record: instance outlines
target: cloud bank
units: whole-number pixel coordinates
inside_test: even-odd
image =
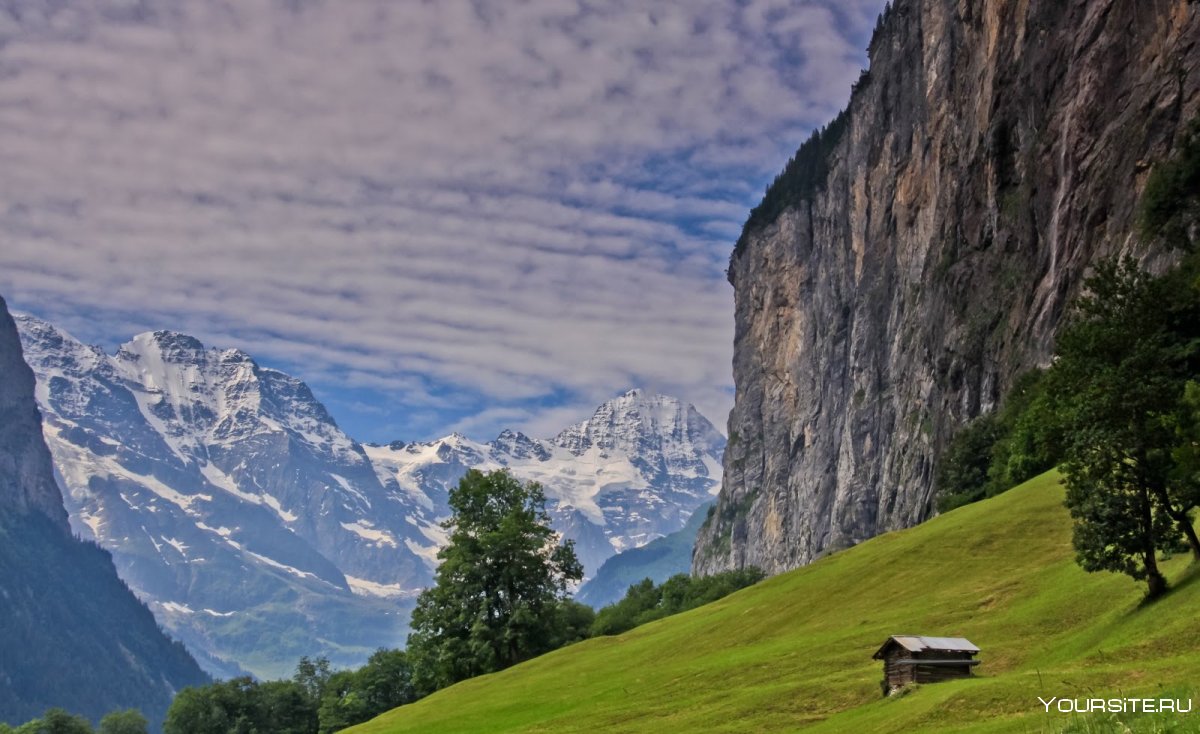
[[[720,425],[731,401],[732,294],[722,270],[749,207],[806,134],[844,104],[881,2],[816,0],[427,2],[300,0],[104,0],[50,3],[30,0],[0,4],[0,288],[14,303],[109,347],[144,329],[170,328],[195,334],[211,345],[237,346],[310,382],[344,424],[364,439],[423,438],[455,429],[487,438],[503,425],[545,434],[629,385],[662,390],[690,400]]]

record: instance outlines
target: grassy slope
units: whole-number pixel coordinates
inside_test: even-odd
[[[943,731],[998,732],[1057,731],[1071,722],[1066,715],[1046,715],[1036,696],[1086,697],[1160,693],[1196,695],[1200,676],[1200,584],[1186,556],[1167,561],[1165,568],[1177,589],[1150,607],[1140,608],[1141,586],[1121,575],[1084,573],[1072,563],[1069,522],[1055,476],[1045,475],[998,497],[953,511],[914,529],[884,535],[691,612],[646,625],[620,637],[589,640],[499,673],[467,681],[349,731],[357,733],[500,731],[577,732],[743,731],[884,732]],[[880,698],[881,666],[870,657],[890,633],[967,636],[983,649],[978,678],[924,687],[886,701]]]

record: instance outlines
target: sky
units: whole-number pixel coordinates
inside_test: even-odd
[[[40,316],[109,351],[143,330],[168,329],[192,334],[210,346],[243,348],[261,363],[303,378],[348,433],[362,441],[427,440],[455,430],[485,441],[506,427],[545,437],[585,417],[598,403],[635,386],[691,401],[722,430],[732,401],[733,291],[724,277],[728,258],[749,210],[803,139],[845,105],[883,0],[436,0],[0,0],[0,291],[13,309]]]

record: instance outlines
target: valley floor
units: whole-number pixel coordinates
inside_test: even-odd
[[[1181,555],[1164,563],[1175,590],[1152,605],[1142,605],[1142,586],[1124,576],[1084,573],[1073,563],[1069,521],[1057,475],[1046,474],[993,499],[959,509],[912,529],[884,535],[696,610],[641,627],[619,637],[588,640],[496,674],[466,681],[353,729],[354,734],[417,732],[657,732],[669,731],[975,732],[1149,731],[1200,731],[1200,713],[1161,717],[1134,713],[1087,717],[1046,711],[1038,698],[1111,698],[1140,696],[1200,699],[1200,571]],[[886,700],[880,694],[881,667],[871,654],[893,633],[967,637],[982,649],[975,679],[920,687]]]

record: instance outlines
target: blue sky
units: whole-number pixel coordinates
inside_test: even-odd
[[[882,1],[852,0],[419,2],[406,0],[64,0],[15,0],[0,10],[0,291],[13,307],[45,318],[111,350],[137,332],[166,328],[193,334],[210,346],[243,348],[260,361],[304,378],[348,432],[363,441],[428,439],[455,430],[486,440],[506,426],[548,436],[630,386],[659,390],[689,400],[721,427],[732,401],[732,292],[723,270],[746,213],[805,136],[845,104]]]

